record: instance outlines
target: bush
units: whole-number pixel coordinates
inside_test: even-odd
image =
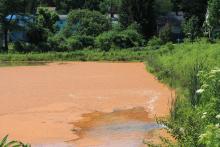
[[[33,51],[36,51],[37,50],[37,46],[35,45],[24,42],[15,42],[13,48],[14,51],[19,52],[25,53]]]
[[[128,48],[132,47],[143,46],[144,44],[144,40],[142,35],[141,35],[135,30],[129,29],[127,29],[121,32],[116,34],[116,35],[113,39],[114,45],[121,48]]]
[[[128,29],[121,31],[113,31],[105,32],[97,37],[96,38],[96,45],[102,49],[107,51],[108,50],[113,47],[118,48],[127,48],[143,46],[144,45],[144,41],[143,36],[139,34],[136,30]]]
[[[83,35],[92,36],[97,36],[102,33],[109,30],[111,27],[111,22],[106,16],[101,14],[100,12],[83,9],[84,10],[74,10],[69,13],[68,18],[67,25],[65,29],[64,30],[65,33],[63,33],[71,36],[73,34]]]
[[[74,50],[81,49],[89,47],[93,47],[94,45],[94,37],[83,35],[81,36],[74,36],[70,37],[66,40],[67,42],[68,50]]]
[[[155,36],[149,40],[147,45],[151,48],[150,49],[156,50],[154,49],[159,49],[160,47],[163,43],[161,39]]]
[[[66,38],[62,35],[64,34],[58,33],[57,35],[49,37],[48,40],[48,42],[50,46],[50,50],[53,51],[67,51],[68,49],[68,45],[66,43]]]
[[[192,43],[198,36],[200,32],[200,28],[198,24],[199,19],[195,16],[192,16],[192,17],[185,21],[182,25],[183,31],[186,37],[187,36],[190,40]]]
[[[105,32],[101,34],[97,37],[96,38],[95,43],[97,47],[105,51],[108,51],[112,48],[113,44],[113,39],[117,32],[113,31],[108,31],[110,32]]]
[[[49,32],[48,30],[37,25],[33,24],[34,25],[31,25],[27,33],[28,41],[29,43],[37,45],[41,42],[46,42],[48,38],[50,33]]]

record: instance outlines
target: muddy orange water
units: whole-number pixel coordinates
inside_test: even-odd
[[[154,116],[163,117],[168,115],[171,98],[171,90],[163,84],[159,83],[153,75],[147,72],[143,63],[106,63],[84,62],[69,62],[67,63],[51,63],[46,65],[34,66],[4,67],[0,68],[0,138],[9,133],[11,139],[17,139],[38,146],[75,146],[86,147],[123,146],[127,147],[132,146],[140,146],[142,138],[146,131],[158,127],[154,122]]]

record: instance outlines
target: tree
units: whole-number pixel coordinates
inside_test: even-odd
[[[37,10],[36,17],[36,21],[29,26],[29,30],[27,31],[28,41],[32,44],[39,45],[41,43],[46,42],[50,34],[55,33],[56,29],[55,28],[55,24],[59,19],[59,18],[58,14],[54,11],[50,10],[47,8],[43,7],[39,7]]]
[[[207,10],[208,0],[172,0],[174,6],[174,10],[177,12],[178,11],[182,11],[184,12],[184,16],[187,20],[191,18],[193,16],[197,17],[198,19],[198,23],[199,27],[202,27],[203,23],[204,23]]]
[[[114,17],[114,14],[118,12],[119,11],[120,3],[121,5],[121,0],[103,0],[103,2],[101,2],[99,8],[100,6],[100,11],[105,14],[106,13],[110,13],[111,17]]]
[[[171,0],[171,1],[173,5],[173,11],[177,12],[176,13],[177,15],[180,10],[180,5],[182,0]]]
[[[59,18],[58,14],[54,11],[47,9],[49,8],[39,7],[36,14],[37,18],[36,16],[37,25],[41,26],[40,27],[48,29],[50,32],[54,32],[55,30],[55,25],[54,27],[55,23],[59,20]]]
[[[191,40],[192,43],[198,35],[200,31],[200,28],[198,24],[199,19],[195,16],[192,16],[190,19],[186,20],[183,24],[183,31],[186,36]]]
[[[70,10],[75,9],[79,9],[83,8],[85,4],[85,0],[56,0],[56,8],[59,12],[64,13],[68,13]]]
[[[4,35],[4,47],[3,51],[7,52],[8,50],[8,32],[12,24],[13,17],[17,14],[23,14],[25,13],[25,9],[26,1],[24,0],[0,0],[0,24],[2,27],[2,28]]]
[[[156,24],[154,6],[154,0],[122,0],[120,10],[120,21],[123,26],[126,27],[135,22],[139,24],[141,28],[141,31],[143,34],[147,39],[154,35],[156,28]]]
[[[157,15],[161,15],[166,14],[171,11],[172,11],[172,7],[173,7],[171,0],[155,0],[155,10],[157,14]]]
[[[220,6],[220,1],[218,0],[209,0],[208,7],[207,15],[206,20],[206,24],[205,24],[207,27],[209,34],[210,39],[211,37],[211,35],[214,29],[220,25],[220,12],[219,14]]]
[[[74,34],[81,35],[96,36],[105,31],[107,31],[111,28],[111,24],[109,19],[104,15],[97,11],[93,11],[85,9],[81,9],[83,10],[73,10],[69,13],[68,17],[67,24],[66,28],[64,29],[64,33],[67,37],[72,35]]]
[[[100,6],[99,8],[101,2],[103,1],[101,0],[85,0],[84,8],[88,9],[93,10],[99,11],[100,10]]]

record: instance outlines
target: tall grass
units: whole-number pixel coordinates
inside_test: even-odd
[[[220,139],[209,131],[214,127],[207,127],[215,125],[218,121],[215,117],[220,112],[220,108],[215,105],[219,104],[220,99],[220,95],[216,95],[215,91],[219,91],[219,87],[217,86],[220,82],[220,76],[217,75],[217,70],[210,70],[220,66],[220,43],[212,44],[202,40],[198,42],[193,43],[186,43],[173,45],[171,46],[170,44],[162,47],[158,50],[150,52],[148,58],[147,57],[148,62],[149,70],[155,73],[161,81],[163,81],[178,89],[178,96],[174,105],[171,111],[171,117],[165,120],[161,120],[160,123],[164,124],[167,128],[168,132],[175,138],[177,142],[174,146],[206,146],[210,142],[217,141],[214,145],[220,146]],[[201,136],[205,134],[210,136],[202,139],[201,140]],[[209,89],[203,89],[204,85],[208,85]],[[213,84],[216,80],[218,84]],[[214,76],[212,73],[216,73]],[[220,128],[216,128],[217,130]]]
[[[107,52],[99,50],[92,50],[86,49],[88,50],[81,50],[69,52],[57,52],[37,53],[25,53],[27,54],[16,53],[0,54],[0,61],[9,61],[13,62],[18,61],[143,61],[145,60],[148,53],[146,50],[142,49],[135,50],[133,49],[113,50]]]

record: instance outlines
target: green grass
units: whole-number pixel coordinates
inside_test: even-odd
[[[192,83],[191,83],[193,76],[195,76],[199,70],[205,70],[212,69],[215,67],[220,67],[220,43],[213,44],[202,41],[193,43],[190,43],[175,44],[172,48],[168,45],[163,46],[158,50],[150,52],[148,57],[147,59],[148,69],[155,74],[156,74],[159,79],[164,82],[167,83],[173,87],[177,88],[180,87],[183,89],[187,89]]]
[[[219,85],[220,77],[217,72],[216,75],[212,75],[213,71],[210,70],[220,67],[220,43],[216,43],[212,44],[202,40],[194,43],[185,43],[173,45],[169,44],[161,47],[159,50],[151,51],[147,59],[148,69],[152,72],[162,81],[177,89],[177,97],[176,101],[173,105],[171,112],[171,117],[166,120],[159,121],[164,125],[167,126],[168,132],[171,133],[178,143],[172,146],[206,146],[206,144],[210,142],[215,142],[216,146],[220,146],[220,141],[218,137],[215,133],[210,132],[210,126],[215,126],[215,124],[220,123],[215,117],[220,113],[220,102]],[[207,86],[208,86],[203,93],[199,94],[196,92],[198,89],[202,89]],[[211,136],[201,139],[201,134],[207,134]],[[220,128],[215,128],[218,132]],[[207,113],[204,119],[203,115]],[[170,142],[166,142],[167,144]]]
[[[81,50],[70,52],[56,52],[36,53],[25,53],[27,54],[16,53],[0,54],[0,62],[8,61],[12,62],[27,61],[128,61],[132,62],[139,61],[144,61],[149,53],[145,50],[137,50],[137,51],[130,49],[124,50],[126,49],[123,50],[112,50],[108,52],[106,52],[98,50]]]

